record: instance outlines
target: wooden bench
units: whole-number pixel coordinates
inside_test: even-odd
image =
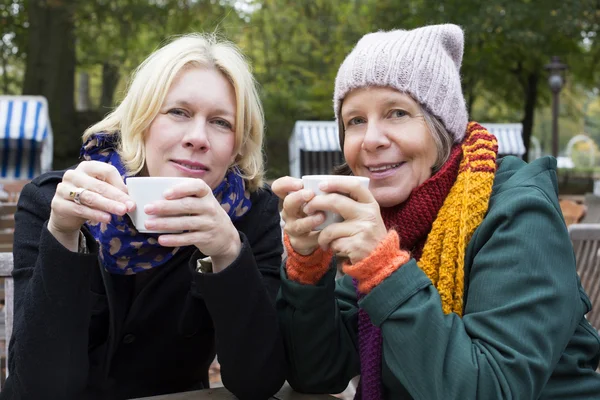
[[[17,203],[18,199],[23,188],[26,184],[30,182],[30,180],[10,180],[2,179],[0,182],[0,188],[3,193],[3,197],[2,201],[10,203]]]
[[[11,274],[13,269],[13,254],[4,252],[0,254],[0,276],[4,281],[4,300],[5,304],[2,311],[4,318],[0,323],[0,339],[4,341],[3,345],[0,350],[2,369],[0,379],[0,389],[4,383],[5,379],[8,374],[8,347],[12,333],[13,321],[13,309],[14,305],[13,301],[14,295],[14,288],[12,276]]]
[[[590,224],[600,223],[600,197],[595,195],[592,193],[587,193],[585,196],[584,204],[586,208],[586,214],[580,222],[583,223],[592,223]]]
[[[11,252],[13,247],[14,229],[15,226],[14,215],[17,209],[17,203],[0,203],[0,252]]]

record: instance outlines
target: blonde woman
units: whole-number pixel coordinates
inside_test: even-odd
[[[282,251],[278,199],[263,183],[263,115],[255,84],[246,62],[235,45],[202,35],[189,35],[178,38],[150,55],[137,69],[124,100],[110,115],[83,133],[82,162],[72,169],[44,174],[23,189],[16,215],[15,244],[15,323],[9,353],[9,376],[1,397],[13,399],[125,399],[208,388],[208,367],[218,353],[224,385],[240,399],[264,399],[275,393],[284,382],[284,354],[273,303],[279,284],[278,270]],[[184,231],[178,234],[147,234],[138,232],[127,215],[135,206],[124,183],[127,176],[197,177],[176,187],[164,199],[145,208],[146,212],[157,216],[146,229]]]

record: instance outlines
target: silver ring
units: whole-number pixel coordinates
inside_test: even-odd
[[[81,195],[84,191],[88,190],[84,188],[77,188],[69,192],[69,195],[77,205],[82,205],[81,200]]]

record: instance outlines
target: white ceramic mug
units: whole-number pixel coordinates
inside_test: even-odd
[[[306,175],[302,177],[304,189],[311,189],[317,196],[324,194],[319,188],[319,184],[322,182],[338,182],[346,180],[351,180],[358,181],[360,185],[368,189],[370,180],[366,177],[342,175]],[[333,223],[343,221],[343,218],[339,214],[328,211],[325,212],[325,221],[314,229],[318,232]]]
[[[146,229],[145,224],[146,220],[157,217],[154,215],[149,215],[144,212],[144,207],[148,204],[160,200],[164,200],[164,192],[168,189],[176,185],[189,180],[193,180],[196,178],[178,177],[130,177],[126,179],[126,184],[129,194],[134,200],[136,207],[133,211],[128,213],[134,225],[139,232],[148,233],[178,233],[183,231],[158,231]]]

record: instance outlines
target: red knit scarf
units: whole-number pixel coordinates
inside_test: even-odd
[[[381,208],[381,214],[387,229],[395,229],[399,236],[401,248],[410,251],[415,260],[419,260],[428,235],[440,209],[456,181],[459,171],[459,166],[462,159],[462,149],[460,144],[455,144],[452,149],[448,160],[437,173],[412,191],[408,199],[402,203],[393,207]],[[358,320],[359,352],[361,363],[361,379],[354,399],[373,400],[381,399],[381,356],[382,336],[379,328],[373,325],[366,311],[360,307]],[[365,295],[357,290],[358,299],[362,299]],[[355,279],[353,285],[357,288],[358,283]]]
[[[455,144],[452,149],[448,160],[437,173],[412,191],[408,199],[402,203],[395,206],[381,209],[381,214],[387,229],[395,229],[399,236],[402,249],[410,251],[413,258],[418,261],[420,257],[428,234],[439,211],[456,180],[459,170],[459,165],[462,159],[462,150],[460,144]]]

